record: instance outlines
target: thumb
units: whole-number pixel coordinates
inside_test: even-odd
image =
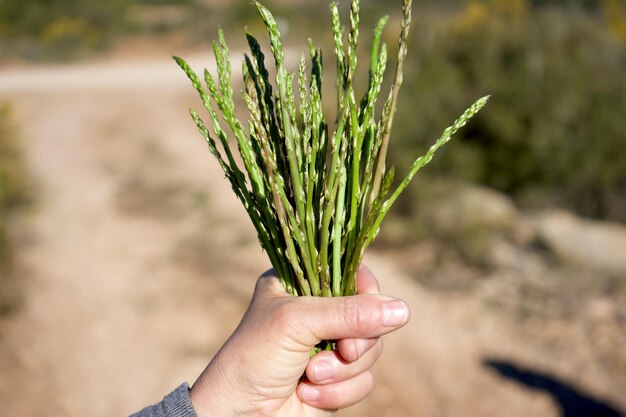
[[[346,297],[299,297],[293,300],[297,305],[299,326],[303,333],[304,343],[313,346],[323,340],[337,340],[349,338],[376,338],[393,331],[405,325],[410,317],[409,307],[402,300],[379,295],[358,295]]]

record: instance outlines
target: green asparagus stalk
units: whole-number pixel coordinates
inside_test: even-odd
[[[203,81],[182,58],[174,57],[175,61],[187,75],[205,107],[212,128],[209,129],[197,111],[190,109],[190,115],[250,217],[258,235],[259,241],[286,290],[296,296],[343,296],[356,294],[356,273],[366,250],[378,235],[382,221],[418,171],[431,161],[435,153],[487,103],[488,96],[477,100],[451,125],[425,154],[417,159],[401,182],[394,187],[395,169],[386,167],[386,156],[401,86],[409,36],[412,0],[403,0],[402,16],[394,78],[381,112],[377,115],[377,106],[387,68],[388,50],[381,37],[389,17],[382,17],[375,27],[371,43],[367,90],[361,99],[357,101],[354,83],[358,70],[358,54],[360,43],[360,1],[350,0],[348,35],[344,32],[337,2],[331,5],[331,19],[337,75],[335,80],[337,112],[331,119],[322,110],[322,87],[324,70],[322,52],[309,41],[307,53],[302,55],[297,68],[290,72],[278,26],[271,12],[258,1],[253,1],[266,29],[275,66],[275,78],[271,80],[259,42],[252,34],[246,33],[251,55],[245,55],[242,66],[243,82],[242,98],[249,113],[247,123],[240,121],[236,115],[230,55],[223,31],[219,28],[218,39],[213,45],[217,66],[217,79],[205,69]],[[332,348],[332,343],[326,343],[324,348]]]

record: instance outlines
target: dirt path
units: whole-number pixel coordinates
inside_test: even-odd
[[[207,185],[220,190],[220,175],[211,164],[202,142],[191,139],[195,134],[185,115],[186,99],[175,92],[184,90],[184,80],[169,61],[123,66],[42,69],[0,77],[0,91],[11,94],[21,90],[5,88],[13,82],[25,88],[12,98],[26,144],[28,160],[40,188],[40,200],[33,221],[31,242],[22,253],[22,262],[27,268],[25,308],[7,324],[6,339],[15,350],[17,384],[6,378],[2,383],[2,403],[9,405],[9,415],[52,415],[85,416],[124,415],[198,372],[217,342],[210,339],[236,324],[234,319],[210,323],[206,315],[212,277],[200,280],[185,271],[187,260],[178,261],[179,246],[203,234],[201,217],[208,208],[194,205],[196,194],[207,192]],[[209,208],[218,210],[222,201],[236,219],[242,214],[226,192]],[[232,307],[239,315],[242,301],[232,298],[215,304],[222,314]],[[256,258],[263,268],[263,256],[252,251],[251,262]],[[237,280],[246,269],[242,266],[231,277]],[[217,252],[228,249],[217,245],[211,249]]]
[[[160,62],[117,63],[48,68],[0,74],[0,94],[12,100],[26,145],[28,161],[39,186],[39,201],[20,260],[25,269],[25,300],[23,308],[3,324],[0,352],[0,402],[6,416],[99,416],[125,415],[159,398],[184,380],[192,382],[240,318],[257,274],[268,266],[246,217],[188,119],[186,107],[197,104],[182,75],[167,58]],[[345,412],[345,416],[500,416],[508,416],[559,415],[552,397],[505,382],[481,363],[486,356],[516,358],[541,365],[539,350],[531,345],[524,347],[504,322],[485,316],[472,300],[444,298],[425,291],[383,258],[371,256],[368,262],[383,280],[385,292],[405,298],[413,308],[413,320],[408,329],[387,339],[385,356],[377,368],[378,386],[369,401]]]
[[[161,60],[123,61],[98,61],[68,65],[49,65],[33,67],[21,67],[6,69],[0,72],[0,92],[4,95],[21,95],[25,93],[48,93],[64,95],[72,91],[84,92],[107,91],[140,90],[157,88],[161,91],[166,90],[171,91],[175,90],[180,91],[187,85],[184,78],[179,76],[177,69],[172,60],[165,57]],[[207,56],[195,54],[190,57],[185,57],[193,68],[200,69],[204,66],[209,65],[213,68],[212,63],[207,60]]]

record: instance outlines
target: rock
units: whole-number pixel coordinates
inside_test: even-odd
[[[621,224],[583,219],[564,211],[553,211],[537,216],[537,231],[540,239],[545,243],[547,247],[563,259],[571,263],[626,277],[626,226]]]
[[[439,195],[434,197],[425,211],[425,216],[431,223],[435,230],[446,233],[456,234],[486,230],[512,230],[517,222],[518,214],[516,207],[508,196],[484,187],[465,185],[457,185],[443,188]]]
[[[546,267],[542,257],[525,247],[501,237],[495,237],[490,240],[484,254],[484,260],[487,265],[494,267],[501,271],[514,271],[523,276],[536,276],[540,275],[545,271]]]
[[[595,323],[604,323],[611,322],[617,319],[618,313],[614,300],[606,297],[597,297],[588,302],[586,309],[586,315],[589,320]]]
[[[532,218],[526,215],[519,216],[512,233],[510,237],[512,241],[516,246],[521,247],[527,247],[537,240],[537,228],[535,223]]]

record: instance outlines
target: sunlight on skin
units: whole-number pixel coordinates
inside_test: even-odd
[[[329,416],[334,410],[348,407],[364,399],[373,389],[373,378],[370,369],[383,352],[380,336],[403,327],[411,317],[407,305],[400,300],[380,295],[377,280],[367,268],[361,266],[357,278],[359,296],[332,298],[316,297],[295,297],[287,294],[271,271],[263,275],[258,281],[252,301],[240,324],[193,386],[190,396],[199,417],[222,416]],[[322,340],[337,340],[337,351],[324,351],[310,359],[310,351]]]

